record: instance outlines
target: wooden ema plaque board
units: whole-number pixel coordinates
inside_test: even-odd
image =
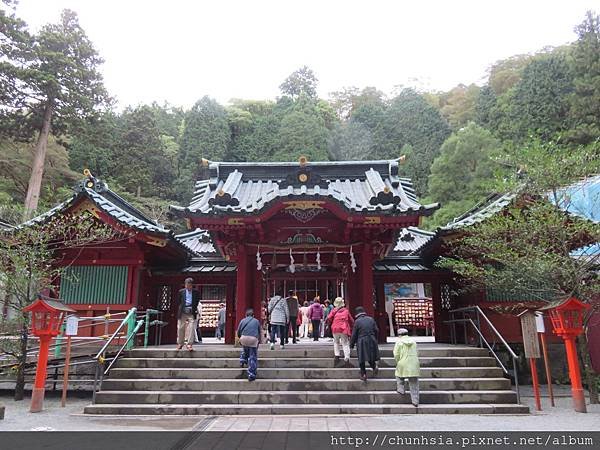
[[[540,349],[537,331],[535,315],[533,312],[525,312],[520,317],[523,338],[525,357],[528,358],[540,358]]]
[[[433,318],[433,305],[431,299],[420,298],[422,299],[394,299],[394,311],[396,323],[398,327],[423,328],[427,328],[430,324]]]
[[[218,320],[218,312],[220,308],[220,304],[225,302],[216,301],[201,300],[202,308],[202,316],[199,321],[199,328],[216,328]]]

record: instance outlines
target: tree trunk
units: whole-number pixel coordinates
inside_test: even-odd
[[[21,348],[20,356],[19,357],[16,378],[14,401],[23,400],[24,396],[25,380],[25,367],[27,360],[27,348],[28,336],[27,323],[24,323],[22,330],[20,342]]]
[[[599,404],[598,383],[599,377],[595,372],[592,366],[590,354],[588,345],[587,334],[583,333],[578,340],[580,357],[582,361],[582,369],[583,378],[588,386],[589,396],[591,404]]]
[[[39,133],[38,138],[34,152],[34,156],[25,203],[25,207],[24,220],[31,218],[38,205],[40,194],[43,175],[49,135],[51,124],[51,120],[53,112],[53,102],[50,98],[45,106],[42,126]]]

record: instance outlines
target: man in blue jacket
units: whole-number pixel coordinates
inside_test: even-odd
[[[248,309],[246,312],[246,317],[240,321],[238,326],[237,335],[242,346],[242,350],[240,356],[240,367],[247,365],[247,375],[249,381],[255,381],[257,374],[257,356],[258,346],[260,342],[260,322],[255,318],[253,309]]]

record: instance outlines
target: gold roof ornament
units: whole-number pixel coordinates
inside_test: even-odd
[[[204,167],[208,167],[209,165],[209,160],[205,158],[201,158],[201,166]]]
[[[305,155],[301,155],[303,156],[300,156],[298,161],[301,167],[303,167],[307,165],[308,163],[308,159]]]
[[[404,164],[405,163],[407,158],[405,154],[399,157],[399,162],[400,164]]]
[[[84,176],[89,177],[90,177],[91,179],[92,175],[91,171],[87,168],[83,170],[83,172]]]

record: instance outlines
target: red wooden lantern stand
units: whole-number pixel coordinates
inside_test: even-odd
[[[569,376],[571,381],[573,402],[575,411],[584,413],[587,412],[584,393],[581,381],[581,377],[576,345],[576,337],[583,332],[583,322],[584,312],[590,308],[590,305],[586,304],[575,298],[570,298],[557,305],[552,305],[547,308],[549,312],[555,334],[561,336],[565,344],[567,359],[569,370]]]
[[[50,341],[60,333],[60,328],[67,312],[76,312],[59,301],[45,299],[38,295],[38,299],[30,305],[23,309],[23,312],[32,312],[32,334],[40,338],[40,346],[34,386],[32,393],[32,398],[30,412],[40,412],[43,408],[43,404],[45,393],[45,386],[48,356]]]

